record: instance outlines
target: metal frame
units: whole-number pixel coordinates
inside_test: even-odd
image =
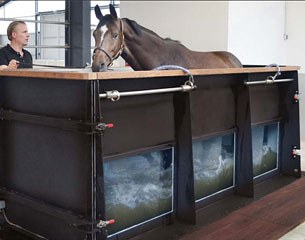
[[[0,2],[0,7],[4,6],[6,4],[12,0],[3,0],[1,1]]]
[[[4,120],[15,121],[20,121],[28,123],[40,125],[50,127],[57,128],[68,131],[72,131],[90,135],[91,134],[99,133],[100,132],[97,127],[99,123],[100,122],[87,122],[68,119],[62,118],[49,117],[38,115],[28,114],[17,112],[10,110],[6,110],[1,108],[0,111],[0,119]]]
[[[0,18],[0,21],[13,21],[17,20],[27,22],[36,23],[49,24],[66,25],[70,25],[70,23],[66,21],[64,22],[53,21],[37,20],[24,19],[18,18]]]

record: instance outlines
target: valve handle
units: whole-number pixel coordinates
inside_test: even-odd
[[[111,220],[105,220],[107,221],[100,220],[97,224],[97,228],[101,228],[99,229],[104,228],[108,225],[111,225],[115,223],[115,220],[113,219],[109,219]]]

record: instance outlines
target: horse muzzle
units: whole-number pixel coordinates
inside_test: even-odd
[[[93,64],[92,67],[92,71],[95,72],[103,72],[107,70],[107,65],[103,63],[104,64]]]

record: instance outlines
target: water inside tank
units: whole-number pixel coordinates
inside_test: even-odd
[[[105,196],[106,208],[106,215],[107,219],[115,219],[116,223],[108,227],[108,234],[114,234],[144,222],[165,214],[171,212],[173,208],[172,200],[173,194],[173,150],[170,148],[165,150],[150,152],[148,153],[106,162],[104,166]]]

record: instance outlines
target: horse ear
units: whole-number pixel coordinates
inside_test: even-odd
[[[103,15],[98,5],[96,5],[94,9],[95,9],[95,14],[97,18],[97,19],[101,20],[103,17]]]
[[[115,18],[113,19],[117,19],[117,14],[115,8],[112,4],[109,4],[110,14]]]

